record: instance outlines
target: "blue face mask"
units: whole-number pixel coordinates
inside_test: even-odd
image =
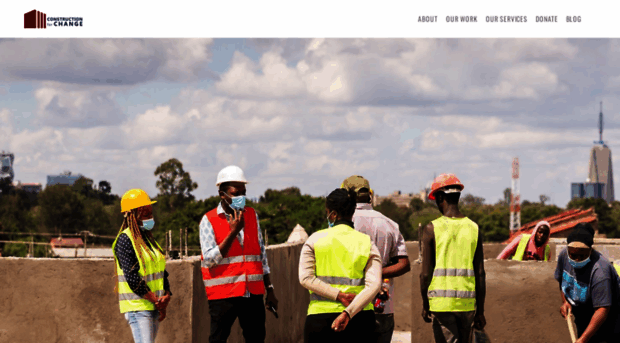
[[[150,219],[146,220],[143,220],[143,228],[146,230],[152,230],[155,224],[155,223],[154,219]]]
[[[587,265],[590,261],[590,257],[589,257],[583,261],[579,262],[572,260],[569,256],[569,263],[574,267],[572,268],[578,269],[582,268]]]
[[[246,199],[245,195],[237,196],[233,197],[227,194],[231,199],[232,202],[228,204],[233,210],[240,211],[244,209],[246,203]]]
[[[331,222],[329,218],[329,217],[331,214],[331,212],[330,212],[327,217],[328,224],[329,228],[333,227],[334,226],[334,222]]]

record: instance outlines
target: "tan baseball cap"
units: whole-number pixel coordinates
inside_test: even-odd
[[[364,178],[364,177],[357,175],[353,175],[344,180],[341,186],[341,188],[347,189],[348,190],[353,189],[357,194],[361,189],[365,188],[369,190],[372,194],[372,189],[370,188],[369,181]]]

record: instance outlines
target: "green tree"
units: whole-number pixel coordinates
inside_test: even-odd
[[[259,216],[261,228],[267,231],[268,239],[270,244],[285,242],[295,226],[299,224],[310,234],[318,230],[327,228],[325,208],[325,198],[321,197],[314,197],[307,195],[301,195],[300,190],[296,187],[290,187],[283,190],[276,190],[268,189],[255,205]]]
[[[484,198],[480,197],[473,196],[472,194],[467,194],[462,197],[461,197],[459,203],[465,206],[480,206],[484,204],[485,200]]]
[[[158,198],[160,198],[164,204],[172,209],[182,208],[186,201],[193,200],[194,196],[190,193],[197,188],[198,184],[192,181],[189,172],[184,171],[182,163],[177,158],[172,158],[156,168],[154,175],[158,177],[156,185],[159,190]]]
[[[75,233],[84,230],[86,222],[85,213],[84,202],[78,193],[71,190],[71,188],[61,185],[53,185],[45,188],[39,195],[39,199],[41,219],[49,232],[60,233]]]
[[[575,198],[570,201],[567,206],[568,209],[578,208],[587,209],[593,207],[598,219],[598,227],[599,233],[605,234],[609,237],[620,237],[620,233],[618,229],[618,222],[614,221],[613,211],[609,204],[604,199],[586,198]]]
[[[503,192],[503,201],[504,205],[509,206],[511,203],[512,192],[511,188],[505,188]]]

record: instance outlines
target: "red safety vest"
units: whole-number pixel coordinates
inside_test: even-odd
[[[242,248],[238,239],[234,239],[227,254],[217,265],[207,268],[204,263],[204,256],[200,257],[203,262],[201,267],[207,298],[211,300],[243,296],[247,290],[252,294],[264,294],[263,271],[260,246],[258,239],[256,216],[254,209],[249,207],[245,207],[244,216],[244,243]],[[231,229],[224,213],[217,215],[217,208],[205,213],[214,230],[216,242],[218,246],[228,235]]]

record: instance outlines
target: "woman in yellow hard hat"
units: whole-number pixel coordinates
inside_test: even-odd
[[[125,193],[121,200],[121,208],[124,218],[119,234],[112,245],[116,264],[120,310],[130,325],[135,343],[154,343],[160,322],[166,317],[166,308],[170,300],[171,294],[168,279],[168,274],[165,268],[165,256],[161,248],[154,238],[150,231],[154,226],[152,204],[156,202],[151,200],[147,193],[139,189],[132,189]]]

